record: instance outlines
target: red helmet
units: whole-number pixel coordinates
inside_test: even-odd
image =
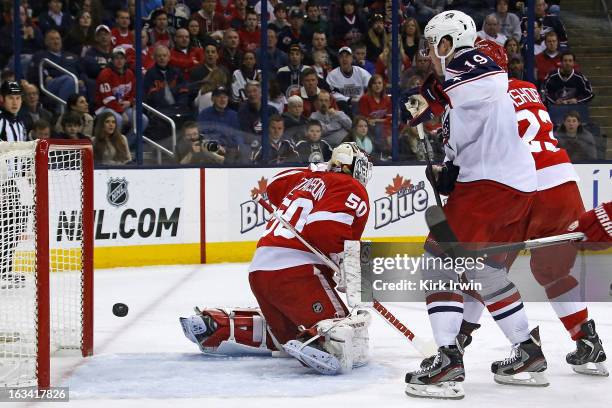
[[[508,58],[505,49],[501,45],[489,40],[483,39],[478,41],[475,45],[478,50],[484,54],[489,57],[506,72],[508,71]]]

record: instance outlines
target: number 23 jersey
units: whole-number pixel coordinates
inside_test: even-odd
[[[360,240],[367,221],[369,212],[368,194],[365,187],[348,174],[304,169],[292,169],[281,172],[273,178],[266,191],[270,203],[277,207],[279,213],[311,244],[329,257],[344,250],[344,240]],[[275,270],[308,264],[324,264],[321,260],[315,255],[288,230],[273,217],[268,222],[262,236],[258,242],[256,251],[248,271],[263,270]]]
[[[535,86],[528,82],[515,79],[510,79],[508,92],[513,102],[517,116],[519,135],[528,146],[534,159],[536,166],[538,190],[546,190],[573,180],[578,182],[579,178],[566,151],[558,146],[558,142],[553,133],[553,124],[547,111]]]

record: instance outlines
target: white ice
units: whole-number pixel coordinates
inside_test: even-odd
[[[548,388],[529,388],[494,384],[490,368],[491,361],[509,356],[509,346],[491,318],[483,318],[483,327],[475,333],[473,345],[468,348],[465,358],[467,377],[464,386],[466,398],[460,401],[440,401],[408,398],[404,393],[403,377],[406,371],[417,367],[421,359],[411,346],[380,319],[374,317],[371,328],[372,354],[371,364],[344,376],[328,377],[316,375],[292,359],[262,358],[215,358],[202,355],[195,345],[184,337],[178,321],[179,316],[190,316],[194,306],[256,306],[249,288],[245,264],[222,264],[218,265],[167,266],[97,270],[95,274],[95,356],[90,358],[58,357],[52,359],[53,384],[70,387],[70,407],[230,407],[380,407],[438,407],[442,406],[471,407],[608,407],[612,399],[611,379],[584,376],[573,373],[565,361],[565,354],[575,346],[547,303],[526,303],[532,326],[539,325],[549,365],[547,374],[551,384]],[[422,304],[393,303],[386,306],[419,335],[431,339],[429,323]],[[598,303],[590,306],[590,314],[598,322],[598,330],[608,350],[612,350],[611,303]],[[113,303],[122,302],[129,306],[129,314],[121,319],[111,313]]]

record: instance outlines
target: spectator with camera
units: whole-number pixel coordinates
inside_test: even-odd
[[[223,164],[225,159],[223,155],[225,151],[217,142],[205,140],[199,132],[198,122],[188,121],[183,126],[181,131],[182,136],[177,146],[177,153],[179,164]]]
[[[545,82],[546,98],[549,103],[557,105],[574,104],[584,104],[590,101],[594,97],[590,82],[583,74],[575,71],[575,55],[571,52],[567,51],[561,54],[561,65],[556,72],[551,72]]]
[[[239,120],[236,112],[228,108],[230,93],[227,88],[223,86],[218,86],[212,93],[212,98],[213,106],[202,110],[199,114],[197,120],[200,133],[205,134],[208,140],[216,141],[226,150],[225,160],[230,163],[234,163],[239,161],[241,151],[246,149],[239,127]]]
[[[284,130],[284,125],[283,120],[279,114],[272,114],[269,119],[269,126],[268,139],[270,148],[268,160],[264,161],[262,148],[260,147],[254,155],[253,160],[256,163],[278,164],[285,163],[296,163],[298,160],[298,155],[291,143],[291,142],[283,138]]]

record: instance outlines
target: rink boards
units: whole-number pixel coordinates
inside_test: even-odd
[[[127,266],[229,262],[245,262],[249,260],[268,217],[264,209],[249,198],[253,192],[261,192],[282,168],[137,169],[124,168],[95,170],[95,268]],[[370,200],[370,212],[363,238],[378,241],[398,241],[421,242],[428,232],[423,216],[425,208],[436,203],[433,193],[424,176],[424,166],[377,166],[368,188]],[[576,164],[581,179],[580,190],[586,207],[591,208],[601,202],[612,200],[612,164]],[[51,242],[60,235],[61,231],[51,231]]]

